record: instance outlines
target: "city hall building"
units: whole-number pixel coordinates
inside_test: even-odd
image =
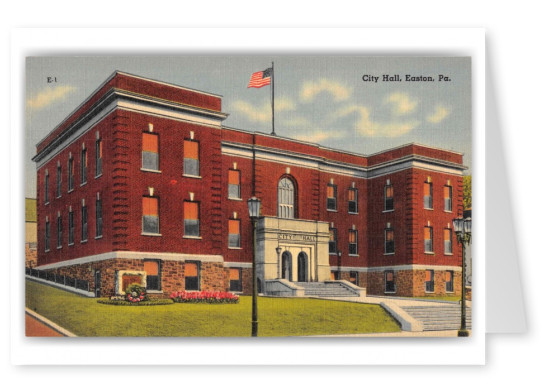
[[[221,96],[116,71],[84,102],[36,146],[37,189],[38,271],[52,276],[51,281],[72,284],[94,296],[120,295],[131,282],[142,283],[151,294],[166,296],[178,290],[228,291],[252,293],[253,231],[246,200],[255,195],[262,202],[256,235],[257,276],[260,293],[279,295],[304,295],[310,285],[336,284],[355,294],[410,296],[460,295],[462,253],[454,238],[452,218],[462,215],[462,154],[412,143],[371,155],[358,154],[283,137],[225,127]]]

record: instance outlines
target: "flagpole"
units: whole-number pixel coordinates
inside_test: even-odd
[[[271,84],[270,82],[271,88],[271,93],[272,113],[272,131],[271,135],[277,135],[275,134],[274,115],[274,82],[275,76],[274,67],[274,63],[272,60]]]

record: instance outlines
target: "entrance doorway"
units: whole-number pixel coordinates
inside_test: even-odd
[[[307,256],[304,252],[300,252],[298,256],[298,265],[297,263],[298,269],[298,282],[306,282],[307,280],[307,273],[308,267]]]
[[[292,279],[292,255],[288,252],[287,251],[282,254],[282,279],[286,279],[289,281],[293,280]]]

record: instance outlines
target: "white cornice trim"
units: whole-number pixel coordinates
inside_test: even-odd
[[[63,261],[36,267],[37,270],[47,270],[56,268],[73,266],[83,264],[103,261],[113,259],[159,259],[167,261],[177,261],[181,262],[190,261],[213,262],[223,263],[223,256],[219,255],[182,254],[178,253],[143,252],[121,251],[113,251],[115,252],[110,252]]]
[[[370,270],[366,267],[357,267],[341,266],[340,268],[337,266],[331,266],[330,269],[332,271],[342,271],[349,272],[354,271],[363,272],[367,272]]]
[[[252,268],[252,263],[238,262],[224,262],[224,267],[228,268],[232,267],[239,268]]]
[[[466,167],[458,164],[440,160],[418,155],[410,155],[397,159],[382,163],[373,167],[366,167],[345,163],[325,159],[325,158],[260,146],[255,146],[255,157],[260,160],[282,164],[289,164],[300,167],[319,170],[325,172],[366,179],[373,178],[413,168],[417,168],[432,171],[461,176],[463,171]],[[253,159],[253,146],[246,144],[222,141],[222,155]]]
[[[32,159],[37,162],[37,169],[48,163],[54,157],[64,150],[76,140],[86,133],[98,123],[117,109],[155,116],[161,118],[166,118],[179,121],[185,123],[190,123],[198,125],[212,127],[220,129],[222,120],[227,116],[223,113],[216,113],[184,105],[172,104],[142,96],[138,96],[122,91],[117,91],[113,90],[110,94],[106,94],[102,100],[94,107],[95,111],[101,110],[94,115],[90,117],[90,112],[87,113],[54,140],[53,139],[52,144],[64,136],[68,137],[58,145],[52,148],[47,147]]]
[[[405,265],[391,266],[369,267],[367,272],[382,272],[390,270],[395,271],[405,271],[420,270],[424,271],[424,270],[447,271],[449,270],[454,271],[461,271],[462,267],[454,266],[432,265],[418,264],[413,265]]]

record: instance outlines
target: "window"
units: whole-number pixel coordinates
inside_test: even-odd
[[[87,206],[83,205],[81,208],[81,242],[83,242],[87,241],[88,237],[88,225],[87,223],[88,219]]]
[[[83,148],[81,152],[81,184],[85,184],[87,181],[87,152],[86,148]]]
[[[329,253],[332,254],[336,254],[337,252],[337,229],[335,228],[330,228],[329,231],[330,236],[329,241]]]
[[[146,290],[161,291],[160,265],[160,261],[156,260],[145,260],[144,263],[144,270],[146,274]]]
[[[45,191],[44,198],[45,204],[49,203],[49,174],[46,170],[45,176],[45,180],[44,185]]]
[[[68,220],[68,231],[69,229],[68,238],[68,243],[69,245],[73,245],[74,243],[74,213],[71,209],[71,211],[69,211]]]
[[[185,272],[184,270],[185,277],[185,290],[189,290],[194,291],[200,290],[200,268],[198,262],[185,262]]]
[[[433,207],[433,200],[432,183],[425,182],[423,187],[424,191],[424,196],[423,200],[425,209],[432,209]]]
[[[57,248],[61,248],[62,246],[62,220],[61,216],[58,216],[57,219]]]
[[[446,271],[446,284],[445,288],[447,292],[453,292],[454,290],[454,276],[453,271]]]
[[[240,239],[240,220],[232,219],[231,218],[228,222],[228,233],[229,231],[228,240],[228,246],[231,248],[238,248],[241,246]]]
[[[239,268],[231,268],[229,269],[230,291],[238,292],[242,292],[242,270]]]
[[[199,207],[199,202],[184,201],[184,236],[189,237],[200,237],[200,230]]]
[[[228,196],[229,198],[240,199],[241,197],[240,179],[240,171],[236,170],[229,170],[228,173]]]
[[[395,281],[394,272],[392,271],[385,271],[384,275],[385,283],[385,293],[392,293],[396,292],[396,285]]]
[[[142,197],[142,233],[151,234],[160,234],[159,223],[159,202],[158,198],[154,197]]]
[[[434,271],[432,270],[426,270],[425,275],[426,275],[425,280],[425,291],[428,292],[434,292]]]
[[[354,284],[357,285],[359,284],[358,273],[357,271],[351,271],[349,281]]]
[[[50,249],[50,223],[47,219],[45,225],[45,251],[49,251]]]
[[[184,140],[184,175],[198,176],[200,175],[199,152],[199,144],[197,141],[189,140]]]
[[[96,146],[95,157],[96,169],[95,173],[96,177],[101,175],[102,173],[102,168],[103,148],[103,144],[102,139],[97,139],[96,141],[95,148]]]
[[[330,276],[331,280],[340,280],[340,276],[338,271],[332,271]]]
[[[348,212],[351,213],[358,213],[358,193],[357,189],[353,188],[349,188],[351,189],[348,189]]]
[[[291,219],[295,218],[295,188],[294,184],[292,180],[284,176],[279,182],[278,187],[278,217],[287,219]]]
[[[71,156],[70,155],[68,162],[68,191],[72,191],[74,188],[74,158]]]
[[[444,229],[444,253],[447,254],[452,254],[452,230],[450,229]]]
[[[444,210],[447,211],[452,211],[452,187],[450,186],[444,186]]]
[[[357,237],[357,230],[353,229],[352,229],[350,230],[349,231],[349,242],[348,247],[349,251],[349,255],[356,255],[358,254]]]
[[[102,200],[97,198],[96,203],[96,238],[102,237],[103,226],[102,209]]]
[[[431,227],[424,227],[424,247],[425,253],[432,253],[433,251],[433,228]]]
[[[394,210],[393,188],[393,186],[391,185],[386,185],[384,189],[384,210],[387,211]]]
[[[61,197],[61,190],[62,174],[62,170],[60,165],[57,166],[56,186],[56,197]]]
[[[393,254],[395,253],[394,234],[394,230],[390,228],[386,228],[388,229],[385,229],[385,254]]]
[[[327,209],[329,210],[336,211],[337,209],[337,186],[333,184],[328,184],[327,187]]]
[[[159,138],[157,134],[149,133],[142,133],[142,169],[148,170],[159,171]]]

